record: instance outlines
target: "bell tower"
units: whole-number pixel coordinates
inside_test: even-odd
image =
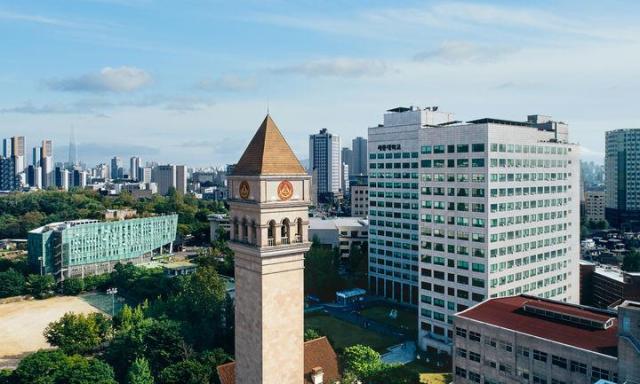
[[[235,253],[235,280],[236,284],[235,307],[235,383],[240,384],[299,384],[304,378],[304,343],[303,336],[304,254],[310,247],[308,236],[308,207],[310,203],[310,179],[272,119],[267,115],[228,179],[231,229],[229,245]]]

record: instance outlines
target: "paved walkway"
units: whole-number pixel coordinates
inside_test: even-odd
[[[409,341],[389,348],[389,352],[381,356],[381,360],[386,363],[391,364],[400,364],[402,365],[407,364],[415,360],[416,354],[416,346],[415,342]]]

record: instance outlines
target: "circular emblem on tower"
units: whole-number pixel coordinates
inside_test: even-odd
[[[290,199],[293,195],[293,186],[289,181],[285,180],[278,185],[277,194],[278,192],[278,197],[282,200],[286,200]]]
[[[248,182],[247,181],[243,181],[240,183],[239,190],[239,194],[242,199],[248,199],[250,194],[250,187]]]

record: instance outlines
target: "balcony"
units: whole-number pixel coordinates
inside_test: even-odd
[[[289,237],[282,237],[281,240],[281,244],[285,245],[289,245],[290,244],[290,240]]]

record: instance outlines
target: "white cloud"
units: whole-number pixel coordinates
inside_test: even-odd
[[[252,90],[256,88],[257,84],[255,77],[244,77],[236,75],[231,75],[227,74],[216,78],[201,79],[196,86],[197,89],[208,91],[231,91],[231,92]]]
[[[446,41],[437,48],[419,53],[414,56],[414,60],[419,61],[429,61],[433,60],[448,63],[458,63],[473,62],[477,63],[484,62],[493,62],[514,51],[516,49],[506,47],[490,46],[482,46],[477,44],[461,41]]]
[[[272,70],[273,73],[282,74],[299,74],[311,77],[325,76],[338,77],[353,77],[376,76],[382,75],[390,69],[388,65],[384,62],[379,60],[357,59],[349,58],[333,58],[331,59],[324,59],[312,60],[297,64],[276,68]]]
[[[50,89],[58,91],[79,92],[131,92],[139,89],[151,83],[152,79],[151,75],[141,69],[134,67],[123,66],[117,68],[107,67],[103,68],[100,72],[96,73],[82,75],[78,77],[48,80],[44,82]]]

